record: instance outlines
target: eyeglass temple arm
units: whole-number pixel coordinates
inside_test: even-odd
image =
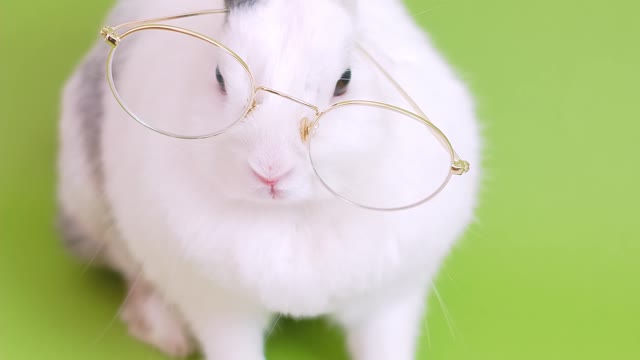
[[[362,45],[358,45],[359,48],[363,53],[385,77],[385,78],[391,82],[394,87],[400,94],[410,105],[418,115],[422,116],[428,123],[435,126],[429,119],[427,116],[418,105],[404,89],[386,70]],[[444,147],[447,148],[451,147],[453,154],[452,172],[457,175],[461,175],[467,172],[470,166],[468,162],[460,158],[451,145],[444,143],[449,140],[443,140],[440,136],[436,136]]]
[[[151,23],[161,22],[197,16],[215,14],[228,13],[230,9],[215,9],[211,10],[206,10],[195,12],[190,12],[171,16],[154,18],[153,19],[139,20],[126,22],[113,27],[109,26],[104,26],[100,33],[103,38],[113,46],[118,46],[119,38],[115,31],[124,27],[131,27]]]

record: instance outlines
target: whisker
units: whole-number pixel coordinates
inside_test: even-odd
[[[432,346],[431,338],[431,334],[429,329],[429,325],[427,320],[425,320],[424,324],[424,328],[427,341],[427,348],[430,350]]]
[[[421,16],[432,12],[436,10],[451,4],[445,4],[441,3],[434,6],[425,10],[412,14],[415,17]]]
[[[117,318],[122,314],[122,310],[129,300],[138,284],[142,274],[142,268],[140,270],[129,285],[128,291],[124,299],[116,312],[100,334],[93,342],[94,345],[101,341],[107,333],[113,326]]]
[[[448,310],[443,301],[441,296],[434,283],[432,281],[432,288],[440,305],[443,312],[444,317],[450,332],[453,338],[456,339],[455,329],[454,331],[455,326]]]
[[[455,283],[455,281],[449,272],[446,267],[442,267],[444,268],[442,269],[447,277],[451,282]]]
[[[272,325],[270,330],[267,334],[267,338],[269,338],[271,336],[275,329],[278,323],[282,316],[282,315],[283,314],[279,313],[276,319]]]
[[[112,219],[107,221],[104,226],[105,230],[102,239],[98,242],[100,243],[98,247],[89,259],[89,261],[84,265],[80,276],[84,277],[92,266],[96,262],[99,257],[105,250],[109,244],[109,239],[117,235],[117,230],[114,222]]]
[[[88,262],[85,264],[83,266],[80,276],[83,277],[87,274],[89,270],[95,262],[100,254],[104,251],[107,246],[107,241],[101,241],[101,243],[94,253],[90,258]]]

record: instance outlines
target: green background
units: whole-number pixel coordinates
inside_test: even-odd
[[[640,244],[638,212],[640,170],[638,164],[640,57],[640,1],[550,0],[465,0],[408,1],[411,11],[472,87],[478,101],[478,113],[485,126],[487,177],[477,224],[472,227],[446,263],[436,284],[447,311],[443,310],[435,294],[429,300],[430,309],[420,347],[420,359],[640,359]],[[61,250],[52,227],[56,126],[60,86],[95,38],[110,1],[48,0],[15,1],[1,0],[0,15],[0,359],[163,359],[161,355],[128,337],[120,321],[111,322],[124,292],[116,277],[75,264]],[[268,342],[268,359],[345,359],[341,335],[323,322],[281,322]]]

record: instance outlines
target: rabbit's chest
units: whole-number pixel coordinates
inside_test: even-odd
[[[272,311],[304,316],[316,315],[330,312],[348,299],[364,292],[380,287],[396,278],[417,262],[419,251],[411,248],[411,239],[404,238],[384,221],[368,222],[345,221],[326,224],[307,225],[300,223],[257,224],[236,231],[228,239],[210,239],[211,247],[205,251],[200,250],[189,257],[195,257],[213,282],[233,291],[237,291],[256,301],[262,306]]]

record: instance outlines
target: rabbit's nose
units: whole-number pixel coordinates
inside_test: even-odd
[[[281,170],[277,170],[270,166],[263,169],[257,169],[252,166],[250,166],[252,173],[257,180],[264,184],[269,186],[274,187],[284,178],[288,176],[291,172],[291,169],[283,171]]]
[[[270,196],[274,199],[281,197],[281,189],[279,189],[278,185],[281,180],[289,175],[292,172],[289,170],[285,172],[274,172],[270,166],[266,171],[258,171],[255,169],[251,168],[252,173],[258,181],[266,186]]]

